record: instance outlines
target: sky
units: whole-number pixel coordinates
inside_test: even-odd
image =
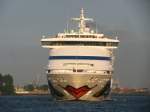
[[[39,79],[39,82],[46,83],[46,76],[44,72],[44,68],[48,63],[48,49],[41,48],[40,40],[42,35],[54,35],[59,32],[63,32],[66,27],[67,21],[72,17],[78,17],[80,12],[80,8],[84,8],[86,16],[94,18],[94,19],[98,25],[98,30],[106,35],[111,36],[118,36],[120,41],[119,47],[114,54],[116,54],[114,78],[119,80],[120,86],[124,87],[139,88],[139,87],[150,88],[150,75],[149,71],[150,67],[150,49],[150,21],[149,23],[150,17],[150,0],[83,0],[19,0],[0,0],[0,73],[6,74],[10,73],[14,78],[15,85],[22,85],[32,83],[34,79]]]

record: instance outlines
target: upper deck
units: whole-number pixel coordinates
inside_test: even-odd
[[[104,36],[104,34],[98,33],[92,29],[91,29],[86,25],[86,21],[93,21],[93,19],[91,18],[86,18],[84,17],[84,13],[83,9],[81,9],[81,13],[79,18],[72,18],[72,20],[77,21],[78,21],[78,29],[77,31],[73,30],[68,31],[68,29],[67,28],[67,32],[61,33],[59,33],[55,36],[43,36],[41,40],[42,47],[46,48],[50,48],[67,47],[79,46],[82,47],[102,47],[113,48],[117,48],[119,41],[117,37],[114,40],[113,38]]]

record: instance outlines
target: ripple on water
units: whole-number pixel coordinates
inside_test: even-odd
[[[117,96],[112,96],[112,100],[108,101],[99,102],[77,101],[55,101],[49,96],[0,96],[0,112],[150,112],[150,97],[148,96],[144,96],[138,95],[140,96],[134,95],[115,95]]]

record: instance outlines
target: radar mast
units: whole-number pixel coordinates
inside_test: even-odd
[[[80,17],[78,18],[72,18],[72,20],[80,22],[79,23],[79,33],[83,33],[87,31],[85,31],[86,29],[86,21],[93,21],[93,19],[91,18],[85,18],[84,16],[84,12],[83,7],[80,12]]]

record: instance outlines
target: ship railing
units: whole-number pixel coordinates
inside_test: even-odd
[[[101,70],[87,69],[47,69],[46,73],[48,74],[52,74],[56,73],[54,74],[58,73],[62,74],[63,73],[82,73],[80,74],[84,73],[82,74],[86,73],[90,73],[101,74],[106,75],[110,75],[114,72],[111,70]]]

